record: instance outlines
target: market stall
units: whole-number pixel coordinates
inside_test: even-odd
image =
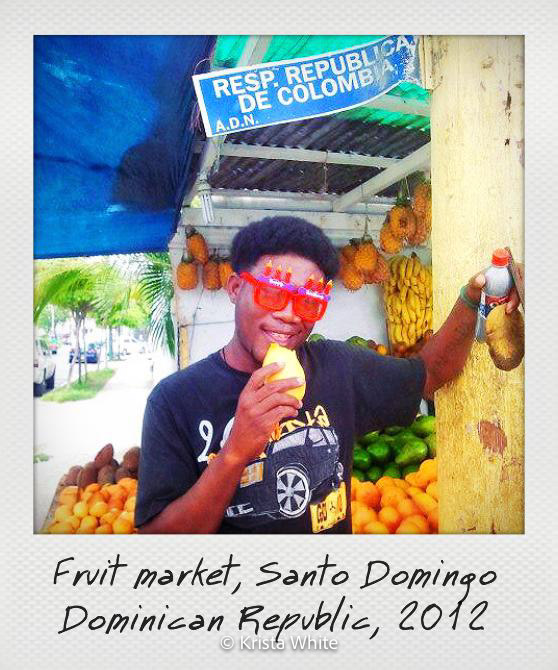
[[[175,314],[179,337],[179,367],[183,367],[217,349],[233,332],[233,309],[222,286],[230,269],[227,259],[232,238],[239,229],[268,215],[298,215],[321,227],[338,248],[342,270],[333,287],[335,306],[314,331],[325,338],[350,340],[352,345],[370,347],[385,355],[411,356],[418,350],[451,309],[461,286],[473,272],[487,265],[493,248],[510,244],[516,258],[521,258],[522,111],[523,107],[521,41],[508,38],[441,38],[420,40],[424,87],[403,82],[388,93],[352,110],[207,138],[198,119],[191,147],[189,171],[176,230],[169,243],[175,289]],[[459,380],[437,394],[436,407],[422,407],[422,416],[410,427],[390,427],[381,433],[360,436],[354,451],[353,532],[438,532],[438,500],[441,532],[520,532],[523,527],[523,440],[522,365],[509,374],[496,370],[482,345],[475,345],[472,360]],[[324,53],[369,41],[373,37],[218,37],[210,68],[230,68]],[[79,488],[106,503],[115,482],[91,481]],[[498,81],[513,81],[503,101]]]

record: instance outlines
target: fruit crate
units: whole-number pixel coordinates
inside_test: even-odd
[[[66,486],[66,479],[67,475],[65,473],[60,479],[55,490],[55,492],[47,513],[43,524],[40,533],[44,534],[48,532],[48,528],[50,524],[54,522],[54,516],[56,509],[58,505],[59,497],[61,492]]]

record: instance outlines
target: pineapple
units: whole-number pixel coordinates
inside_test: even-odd
[[[391,234],[389,224],[385,223],[380,232],[380,243],[381,247],[384,252],[392,254],[397,253],[401,250],[402,244],[402,240],[395,237]]]
[[[416,227],[416,218],[412,208],[402,205],[395,205],[390,211],[388,217],[388,222],[389,230],[392,236],[400,240],[414,234]]]
[[[219,265],[213,257],[203,265],[202,276],[203,284],[204,288],[211,291],[220,289],[221,285],[219,269]]]
[[[351,239],[350,242],[341,249],[341,253],[348,262],[353,262],[356,252],[358,248],[358,240],[354,239]]]
[[[378,253],[377,263],[375,268],[373,272],[370,277],[371,280],[370,283],[383,283],[389,279],[390,273],[389,267],[386,261],[382,255]]]
[[[206,242],[203,236],[197,232],[195,228],[189,225],[186,230],[186,247],[189,255],[193,257],[196,263],[203,264],[207,263],[209,255]]]
[[[351,291],[355,291],[361,288],[364,282],[363,274],[351,263],[343,259],[343,256],[340,267],[339,275],[345,287],[346,288]]]
[[[360,242],[353,259],[353,263],[356,269],[362,272],[373,272],[377,262],[377,250],[369,236],[365,235]]]
[[[424,244],[428,236],[428,232],[425,219],[417,214],[416,219],[416,228],[414,234],[407,238],[409,245],[414,246]]]
[[[227,259],[222,259],[219,264],[219,274],[221,286],[225,289],[227,284],[228,279],[233,272],[232,263]]]
[[[198,274],[196,265],[191,257],[185,258],[183,255],[181,262],[177,265],[176,276],[177,284],[181,290],[191,290],[197,287],[198,283]]]
[[[418,184],[414,189],[412,201],[412,207],[416,215],[425,218],[427,210],[431,207],[431,187],[430,183],[425,181]]]

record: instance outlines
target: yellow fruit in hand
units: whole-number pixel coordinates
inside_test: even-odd
[[[272,341],[261,366],[266,366],[275,363],[284,363],[283,368],[276,373],[267,378],[265,382],[293,378],[299,378],[305,381],[298,387],[287,390],[286,392],[300,400],[304,397],[306,387],[304,371],[296,355],[295,351],[281,346]]]

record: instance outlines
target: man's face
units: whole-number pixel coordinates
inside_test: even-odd
[[[293,310],[293,304],[291,299],[283,310],[271,312],[262,308],[255,303],[253,297],[253,285],[233,275],[227,288],[230,298],[235,304],[235,328],[237,337],[245,350],[250,353],[255,361],[262,363],[271,342],[275,342],[282,346],[292,349],[299,347],[313,330],[314,322],[302,320]],[[266,262],[271,258],[274,271],[280,266],[284,275],[287,269],[292,269],[291,283],[302,287],[312,274],[315,281],[325,280],[323,273],[313,261],[293,254],[285,254],[274,256],[262,256],[250,270],[253,277],[263,273]]]

